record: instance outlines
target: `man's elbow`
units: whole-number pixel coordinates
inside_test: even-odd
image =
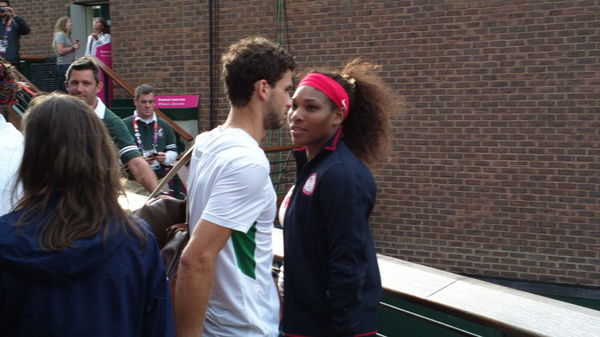
[[[149,170],[150,168],[146,161],[141,157],[135,157],[128,160],[125,164],[131,173],[136,177],[144,172],[144,166],[147,166]]]
[[[205,274],[209,272],[214,268],[216,259],[216,255],[205,251],[201,251],[190,249],[185,249],[182,253],[180,261],[179,273],[197,274]]]
[[[27,35],[31,32],[31,28],[30,27],[23,19],[18,16],[14,19],[19,23],[18,34],[21,35]]]

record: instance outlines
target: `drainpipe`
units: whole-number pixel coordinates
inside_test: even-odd
[[[216,111],[219,80],[218,78],[218,71],[216,71],[218,59],[216,56],[217,51],[217,40],[218,24],[217,20],[218,10],[218,0],[209,0],[209,85],[210,89],[209,106],[209,124],[210,130],[216,126],[217,111]]]

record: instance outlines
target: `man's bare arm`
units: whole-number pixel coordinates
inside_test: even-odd
[[[156,175],[149,165],[143,157],[135,157],[128,161],[126,165],[130,172],[135,178],[148,192],[152,192],[158,186],[158,181]]]
[[[229,229],[201,219],[191,235],[190,240],[182,254],[177,277],[175,295],[175,313],[176,337],[197,337],[202,335],[204,319],[214,279],[216,258],[233,232]]]

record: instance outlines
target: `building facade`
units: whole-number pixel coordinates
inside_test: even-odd
[[[284,43],[297,58],[302,71],[317,67],[338,68],[357,56],[380,64],[383,77],[404,101],[404,110],[392,115],[393,141],[389,154],[375,169],[379,190],[372,230],[380,253],[467,275],[600,288],[600,1],[596,0],[377,0],[268,1],[110,0],[107,4],[112,25],[114,69],[131,84],[150,83],[167,95],[200,95],[199,130],[209,129],[211,121],[222,121],[228,110],[218,75],[219,56],[230,43],[249,35],[260,35]],[[68,13],[73,3],[64,0],[16,1],[14,7],[32,26],[32,35],[22,38],[22,55],[49,56],[53,25],[57,18]],[[98,5],[98,1],[78,1],[79,6]]]

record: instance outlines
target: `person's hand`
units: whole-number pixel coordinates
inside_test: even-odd
[[[76,50],[80,48],[80,42],[81,41],[77,40],[73,43],[73,48]]]
[[[10,16],[12,18],[16,17],[16,14],[13,8],[11,7],[4,7],[5,14],[6,16]]]
[[[158,152],[157,156],[155,158],[159,163],[163,163],[166,159],[166,153],[164,152]]]
[[[144,160],[150,165],[152,164],[152,162],[158,157],[155,155],[149,155],[147,156],[143,156]]]
[[[14,9],[11,7],[5,6],[7,7],[2,7],[3,11],[4,10],[1,14],[0,12],[0,16],[5,17],[10,17],[14,19],[17,14],[16,14]]]

